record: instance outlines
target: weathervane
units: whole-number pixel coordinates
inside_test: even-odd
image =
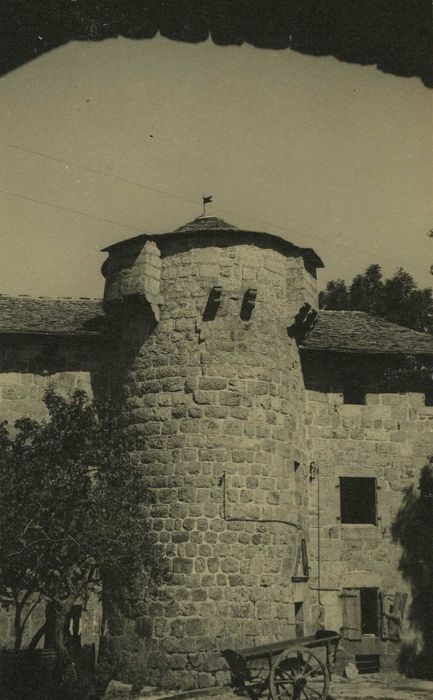
[[[211,195],[204,195],[204,192],[202,197],[203,201],[203,211],[201,215],[202,217],[206,216],[206,205],[212,202],[213,198],[213,196]]]

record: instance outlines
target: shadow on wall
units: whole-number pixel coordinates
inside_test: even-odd
[[[111,301],[106,306],[106,313],[109,320],[107,333],[104,339],[107,345],[106,360],[104,371],[109,383],[111,398],[116,403],[125,401],[128,395],[126,388],[128,376],[137,360],[144,345],[155,329],[156,325],[155,319],[150,306],[146,299],[137,294],[125,298],[121,301]],[[137,370],[140,366],[139,358]]]
[[[399,658],[399,670],[409,676],[433,679],[433,457],[431,457],[429,463],[422,468],[419,483],[419,490],[412,486],[406,489],[403,503],[392,526],[393,539],[401,545],[402,551],[399,568],[404,578],[411,584],[412,602],[409,615],[412,630],[417,637],[411,642],[403,642]]]

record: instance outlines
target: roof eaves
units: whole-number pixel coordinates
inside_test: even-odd
[[[118,242],[110,245],[102,249],[101,248],[101,252],[107,252],[109,253],[124,246],[124,245],[129,244],[135,242],[139,242],[142,240],[152,240],[155,236],[155,234],[142,233],[136,236]],[[163,235],[162,233],[158,235]]]
[[[68,337],[72,338],[77,336],[82,337],[87,337],[100,338],[102,333],[95,331],[77,330],[71,331],[60,331],[54,330],[50,331],[25,329],[4,329],[0,328],[0,335],[16,335],[23,336],[27,335],[36,336],[53,336]]]
[[[363,355],[367,354],[372,355],[394,355],[409,356],[414,355],[433,356],[433,347],[431,350],[421,349],[402,350],[400,349],[388,349],[366,348],[362,349],[358,348],[348,348],[329,346],[314,346],[316,347],[300,344],[299,349],[304,352],[329,352],[342,354]]]
[[[226,236],[230,234],[244,234],[256,237],[266,238],[272,241],[277,241],[286,248],[299,254],[313,263],[316,268],[324,268],[324,263],[318,254],[311,248],[298,246],[276,234],[266,232],[246,230],[235,228],[224,228],[216,229],[203,229],[203,235],[204,237],[210,234],[220,234]],[[105,252],[110,253],[123,247],[123,246],[146,241],[155,241],[163,238],[178,237],[185,235],[196,235],[201,231],[197,229],[180,231],[178,230],[168,232],[154,233],[142,233],[137,236],[114,243],[102,249],[101,252]]]

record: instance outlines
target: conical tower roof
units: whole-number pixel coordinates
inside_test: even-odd
[[[193,220],[175,229],[173,233],[182,233],[200,231],[211,231],[232,230],[237,231],[240,229],[234,225],[229,223],[218,217],[209,215],[210,216],[200,216]]]

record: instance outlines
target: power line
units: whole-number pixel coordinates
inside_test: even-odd
[[[67,212],[77,214],[84,217],[103,222],[112,224],[121,227],[130,229],[137,233],[149,233],[147,232],[133,227],[129,225],[96,216],[95,215],[87,214],[79,210],[72,209],[27,196],[0,189],[0,193],[12,197],[17,198],[51,207]]]
[[[197,200],[172,193],[162,189],[153,187],[134,180],[93,168],[88,167],[41,152],[21,146],[0,140],[0,144],[12,149],[18,150],[45,158],[61,164],[70,166],[78,169],[96,174],[144,189],[164,196],[173,198],[190,203],[197,204]],[[276,224],[272,224],[263,220],[247,216],[227,209],[219,208],[219,211],[237,216],[244,219],[259,223],[279,229],[288,233],[298,233]],[[325,240],[317,237],[317,240]]]
[[[81,210],[73,209],[35,198],[20,194],[0,189],[0,194],[50,207],[69,213],[77,214],[86,218],[128,229],[138,234],[156,235],[153,232],[146,231],[126,224],[83,212]],[[338,245],[360,254],[365,255],[366,251],[342,244],[335,243],[334,245]],[[378,255],[379,258],[385,259],[396,263],[400,265],[405,265],[402,262],[382,255]],[[424,269],[419,266],[411,266],[417,269],[425,271]],[[333,245],[333,243],[320,238],[327,244]],[[262,222],[266,225],[272,226],[272,224]],[[351,258],[346,258],[344,259],[348,260]],[[282,229],[287,231],[287,229]]]
[[[197,204],[197,201],[190,198],[144,184],[137,181],[119,176],[100,170],[81,165],[41,152],[1,140],[0,144],[12,149],[18,150],[51,160],[66,165],[85,171],[138,187],[150,191],[154,192],[163,196],[173,198],[190,203]],[[139,233],[150,233],[130,226],[92,215],[86,214],[78,210],[74,210],[51,203],[10,192],[0,190],[4,194],[14,197],[20,197],[24,199],[69,212],[78,214],[96,220],[131,229]],[[240,218],[262,224],[281,231],[301,237],[305,235],[294,229],[289,229],[280,225],[245,215],[235,211],[222,208],[218,208],[219,212],[230,214]],[[308,235],[310,239],[321,242],[327,245],[333,245],[365,255],[366,251],[334,240],[333,238],[325,238],[315,235]],[[407,264],[399,260],[382,254],[379,257],[385,260],[401,265]],[[424,269],[419,266],[414,266],[419,270]]]
[[[86,166],[80,165],[71,161],[65,160],[52,155],[0,140],[0,144],[12,149],[18,150],[51,160],[58,163],[96,174],[144,189],[164,196],[173,198],[190,203],[197,204],[196,200],[164,190],[147,185],[132,179],[127,178]],[[221,208],[217,208],[221,212],[231,214],[240,218],[262,224],[273,228],[277,228],[287,233],[293,233],[296,235],[302,235],[299,231],[268,222],[264,220],[248,216],[232,210]],[[311,236],[313,239],[328,243],[328,240],[317,236]],[[342,244],[338,244],[344,247],[349,247]]]
[[[14,144],[10,144],[4,141],[0,140],[0,144],[10,148],[18,150],[42,157],[56,162],[99,175],[129,184],[166,196],[174,198],[191,203],[197,204],[201,200],[195,200],[179,195],[174,194],[161,189],[146,185],[130,179],[96,169],[81,165],[41,152],[30,149]]]

